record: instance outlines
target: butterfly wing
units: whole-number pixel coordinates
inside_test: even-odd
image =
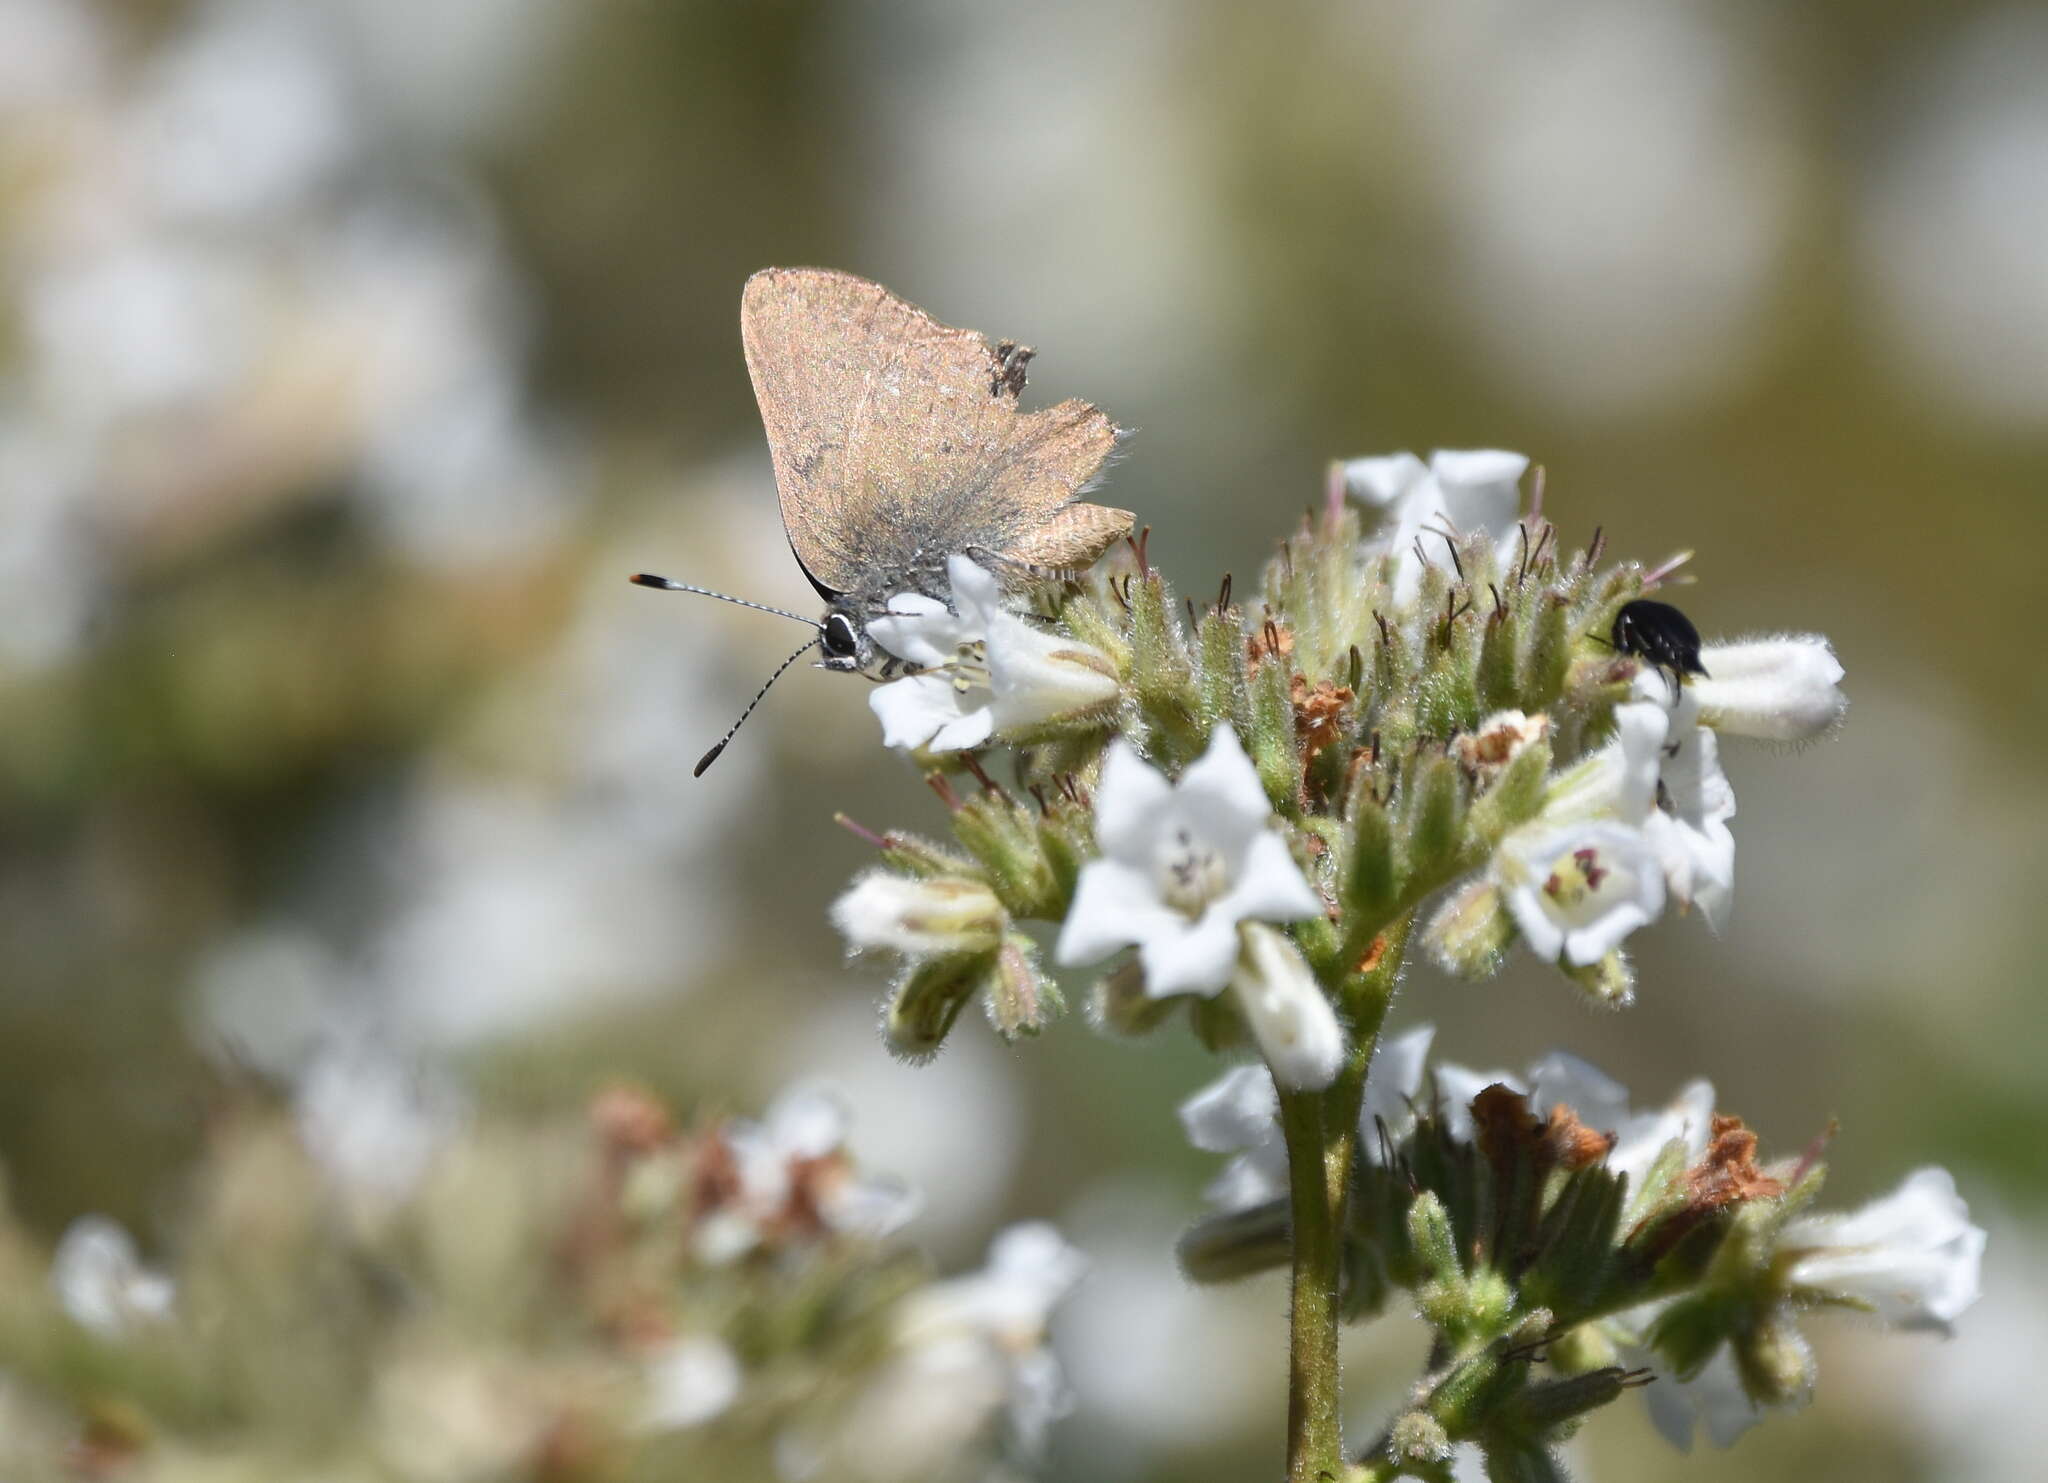
[[[873,282],[825,269],[767,269],[751,277],[743,297],[742,326],[748,363],[770,442],[784,523],[793,549],[814,584],[833,595],[941,570],[945,555],[975,549],[1034,566],[1083,567],[1131,526],[1129,514],[1075,502],[1115,446],[1117,431],[1101,411],[1077,400],[1028,414],[1016,406],[1030,352],[943,324]]]

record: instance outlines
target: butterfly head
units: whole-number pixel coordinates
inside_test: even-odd
[[[876,646],[867,633],[864,622],[850,607],[835,604],[826,614],[820,626],[820,647],[823,654],[822,667],[836,672],[865,672],[876,664]]]

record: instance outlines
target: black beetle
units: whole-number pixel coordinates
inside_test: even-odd
[[[1700,659],[1700,637],[1693,623],[1676,606],[1649,599],[1635,599],[1621,606],[1613,621],[1610,637],[1614,650],[1640,659],[1671,678],[1674,701],[1683,674],[1708,675]]]

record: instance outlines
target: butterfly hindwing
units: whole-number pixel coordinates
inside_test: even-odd
[[[982,551],[1022,566],[1059,570],[1084,567],[1131,527],[1131,515],[1075,501],[1116,445],[1117,431],[1101,411],[1077,400],[1027,414],[1016,405],[1029,352],[945,325],[870,281],[824,269],[768,269],[748,280],[741,322],[747,360],[769,438],[784,522],[793,549],[813,582],[829,591],[881,598],[906,586],[930,587],[951,552]]]

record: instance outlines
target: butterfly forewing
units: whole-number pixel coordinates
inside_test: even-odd
[[[743,300],[742,326],[748,364],[768,433],[785,527],[793,549],[813,582],[831,593],[855,593],[879,600],[905,585],[931,586],[949,553],[985,552],[1021,565],[1059,569],[1085,566],[1131,527],[1130,514],[1075,502],[1115,446],[1117,431],[1101,411],[1077,400],[1027,414],[1017,408],[1023,361],[976,332],[948,327],[872,282],[834,271],[769,269],[750,278]]]

